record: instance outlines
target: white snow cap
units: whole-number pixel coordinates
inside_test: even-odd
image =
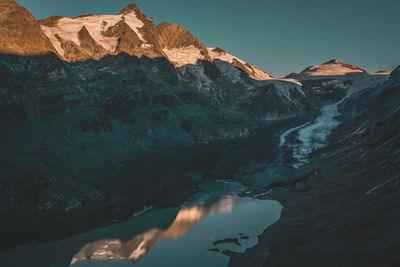
[[[310,67],[303,71],[302,74],[305,74],[309,76],[326,76],[345,75],[349,73],[363,73],[366,71],[358,67],[352,65],[346,64],[335,59],[333,59],[321,65],[318,65]]]
[[[218,59],[224,61],[225,61],[231,64],[235,61],[239,62],[241,64],[246,68],[249,73],[255,73],[251,75],[251,77],[258,80],[263,80],[272,79],[271,75],[258,68],[253,65],[246,62],[226,52],[221,49],[214,47],[208,47],[207,49],[210,56],[214,61],[214,59]]]
[[[124,12],[123,14],[113,15],[90,15],[73,18],[61,18],[54,26],[50,27],[41,24],[42,28],[47,37],[48,37],[59,54],[62,56],[64,55],[64,50],[61,45],[60,41],[56,37],[57,35],[64,40],[71,41],[80,47],[80,42],[78,36],[78,32],[84,27],[87,29],[90,35],[98,45],[104,48],[108,52],[115,52],[118,42],[118,37],[105,37],[102,33],[106,32],[111,27],[123,20],[139,37],[143,41],[145,41],[139,30],[144,24],[137,16],[134,10],[129,10],[129,12]]]

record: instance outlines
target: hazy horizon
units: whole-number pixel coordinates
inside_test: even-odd
[[[71,0],[67,2],[60,0],[16,0],[19,4],[25,7],[39,20],[53,15],[76,16],[88,13],[97,14],[115,14],[128,4],[134,2],[147,17],[153,17],[156,24],[166,21],[178,24],[186,28],[207,46],[217,46],[236,56],[259,67],[277,77],[281,77],[293,72],[299,72],[309,66],[323,63],[334,58],[347,63],[359,66],[372,73],[381,70],[392,70],[400,64],[400,57],[398,51],[400,44],[397,21],[400,2],[394,0],[372,1],[355,0],[351,1],[320,1],[306,0],[301,2],[292,0],[270,1],[252,0],[244,2],[223,0],[216,2],[210,0],[200,1],[187,1],[173,0],[169,1],[143,0],[134,1],[128,0],[107,1],[101,0],[89,0],[83,1]]]

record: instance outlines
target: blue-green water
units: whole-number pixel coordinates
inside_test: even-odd
[[[237,183],[220,182],[211,184],[203,185],[204,192],[196,194],[180,207],[151,211],[139,216],[135,216],[130,220],[98,229],[55,242],[49,242],[25,245],[0,253],[0,260],[3,266],[39,266],[43,267],[68,266],[78,267],[99,266],[224,266],[228,264],[229,258],[220,252],[209,251],[209,249],[229,250],[243,252],[257,243],[257,236],[279,219],[282,207],[277,201],[256,199],[236,196],[238,192],[242,192],[245,188]],[[227,239],[232,242],[216,242]]]

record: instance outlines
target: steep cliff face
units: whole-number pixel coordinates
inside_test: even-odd
[[[39,24],[33,16],[24,8],[15,3],[13,0],[0,0],[0,53],[4,53],[22,55],[36,55],[54,52],[54,48],[42,30]]]

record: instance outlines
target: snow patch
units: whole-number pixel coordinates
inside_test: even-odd
[[[49,27],[42,25],[41,26],[43,30],[46,35],[50,40],[57,51],[60,55],[64,55],[64,51],[62,48],[60,43],[55,36],[56,35],[60,36],[62,39],[73,42],[79,46],[80,42],[78,37],[78,33],[84,25],[88,31],[90,35],[95,41],[98,45],[102,46],[105,50],[110,51],[115,51],[118,41],[118,39],[114,37],[104,37],[101,33],[107,31],[108,28],[113,26],[121,20],[121,15],[95,15],[93,16],[88,16],[76,18],[63,18],[59,20],[57,24],[53,27]]]
[[[137,17],[135,12],[133,11],[130,12],[122,16],[125,22],[131,29],[135,31],[135,32],[142,41],[145,42],[145,41],[140,32],[138,30],[144,26],[144,23],[140,20]]]
[[[204,59],[204,57],[201,53],[200,49],[192,45],[187,47],[182,48],[168,49],[163,49],[163,50],[168,57],[172,62],[176,63],[177,67],[181,67],[182,66],[192,64],[190,65],[195,65],[199,59]]]
[[[106,32],[111,27],[123,20],[138,36],[143,42],[146,42],[139,31],[145,24],[137,18],[135,13],[133,11],[127,14],[111,15],[95,15],[73,18],[61,18],[55,26],[50,27],[41,24],[41,27],[47,37],[48,37],[59,54],[63,57],[65,52],[56,36],[57,35],[67,41],[71,41],[80,47],[80,42],[78,36],[78,32],[84,27],[87,29],[90,35],[98,45],[103,47],[107,52],[113,52],[116,50],[118,43],[118,37],[105,37],[102,33]],[[144,44],[145,49],[149,47],[149,44]]]
[[[400,178],[400,175],[397,176],[393,177],[395,178],[392,178],[381,184],[376,186],[370,190],[365,193],[366,195],[370,195],[374,192],[387,184],[388,184],[393,181],[394,181],[399,178]]]
[[[328,76],[345,75],[349,73],[363,73],[363,71],[358,69],[352,69],[343,65],[339,64],[322,64],[324,65],[319,65],[313,66],[308,69],[307,68],[306,74],[309,76]]]
[[[232,64],[235,60],[242,64],[249,72],[253,72],[254,70],[254,74],[250,76],[257,80],[267,80],[272,78],[269,74],[263,71],[255,66],[244,61],[224,51],[216,51],[216,47],[208,47],[207,50],[212,59],[217,59],[228,62],[228,63]]]

